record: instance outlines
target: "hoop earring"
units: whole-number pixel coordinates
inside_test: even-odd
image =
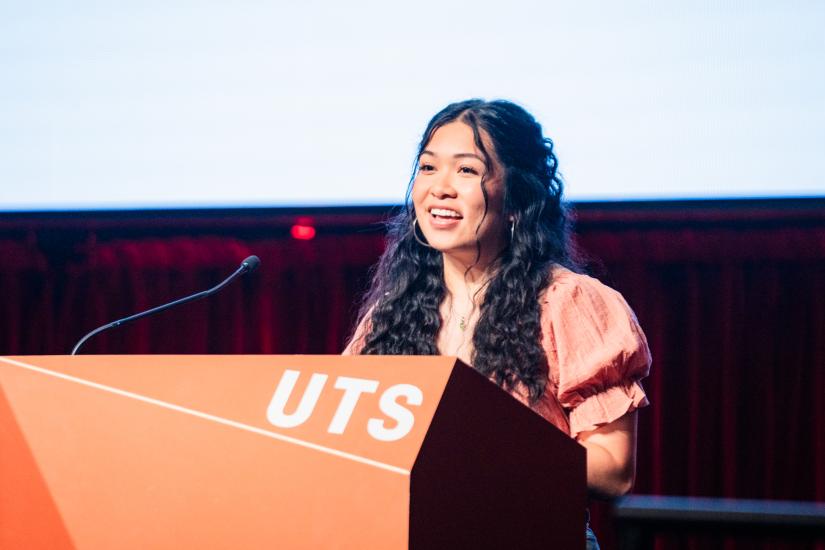
[[[418,233],[417,218],[414,218],[412,224],[412,232],[415,240],[421,245],[430,248],[434,248],[426,242],[419,238]]]
[[[510,233],[511,237],[511,243],[512,243],[514,236],[515,222],[516,224],[515,219],[511,219]]]

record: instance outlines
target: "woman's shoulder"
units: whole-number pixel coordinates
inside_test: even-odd
[[[635,314],[621,294],[617,291],[593,277],[560,267],[553,270],[551,282],[542,298],[542,322],[545,333],[551,333],[558,340],[574,341],[580,346],[603,346],[608,340],[615,343],[622,342],[623,346],[646,346],[646,341]]]
[[[589,275],[573,271],[567,267],[557,266],[550,271],[551,281],[543,296],[542,303],[549,304],[572,298],[581,298],[588,299],[596,305],[601,302],[611,302],[618,301],[625,305],[625,300],[619,292],[605,284],[598,279]]]

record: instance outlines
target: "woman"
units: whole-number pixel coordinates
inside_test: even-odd
[[[574,270],[568,238],[568,220],[561,200],[562,186],[551,141],[543,137],[540,125],[523,108],[506,101],[471,100],[449,105],[431,119],[418,149],[418,164],[406,199],[407,208],[391,222],[388,246],[379,263],[354,336],[344,353],[379,354],[457,355],[587,448],[587,483],[593,494],[619,496],[630,490],[635,475],[636,409],[648,403],[638,381],[648,374],[650,358],[646,340],[631,310],[617,292]]]

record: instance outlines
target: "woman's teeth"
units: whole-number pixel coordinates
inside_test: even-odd
[[[438,217],[460,219],[461,215],[454,211],[446,209],[434,208],[430,210],[431,215]]]

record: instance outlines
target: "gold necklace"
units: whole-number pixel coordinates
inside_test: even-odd
[[[449,309],[450,307],[450,320],[458,316],[458,328],[464,333],[469,327],[473,314],[475,310],[475,305],[471,308],[469,314],[459,314],[456,310],[453,303],[452,298],[450,298]]]
[[[471,308],[470,312],[467,314],[457,314],[451,303],[451,316],[457,315],[459,321],[458,326],[461,331],[464,332],[468,329],[475,307]]]

